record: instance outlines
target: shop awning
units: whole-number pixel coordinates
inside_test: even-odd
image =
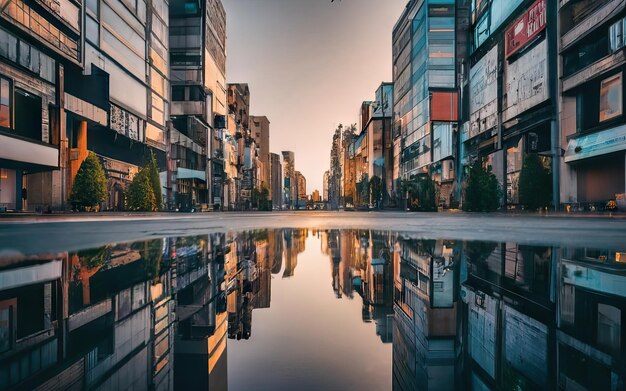
[[[26,167],[30,166],[34,169],[38,168],[42,169],[59,168],[59,151],[56,147],[38,142],[32,142],[24,139],[11,137],[10,136],[0,135],[0,159],[11,161],[22,164]]]
[[[196,179],[201,181],[206,182],[206,175],[205,171],[195,170],[184,168],[178,168],[177,171],[177,176],[176,174],[177,179]]]
[[[570,140],[564,157],[564,161],[569,163],[578,160],[592,157],[611,153],[623,150],[626,150],[626,125],[622,125],[614,128],[583,136],[575,139]]]

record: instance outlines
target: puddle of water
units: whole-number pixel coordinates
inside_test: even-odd
[[[12,253],[0,258],[0,389],[56,389],[79,388],[102,389],[314,390],[567,389],[623,389],[626,331],[626,247],[602,249],[520,245],[511,243],[422,240],[405,235],[364,230],[324,230],[284,229],[168,238],[113,244],[86,250],[24,257]]]

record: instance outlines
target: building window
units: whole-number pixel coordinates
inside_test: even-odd
[[[619,354],[621,347],[621,310],[615,307],[605,304],[599,303],[597,310],[598,319],[597,330],[597,340],[600,346],[611,351],[614,354]]]
[[[622,73],[615,75],[601,81],[600,86],[600,106],[599,121],[602,122],[621,115],[622,113]]]
[[[624,28],[626,24],[626,19],[621,19],[615,23],[610,27],[609,32],[609,40],[611,52],[615,52],[619,50],[624,47],[626,43],[624,39]]]
[[[10,80],[0,76],[0,126],[8,128],[11,128],[11,97],[12,93]]]
[[[15,328],[14,327],[14,320],[16,304],[16,300],[13,299],[0,301],[0,353],[3,353],[11,349],[14,341]]]

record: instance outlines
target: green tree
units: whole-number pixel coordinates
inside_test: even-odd
[[[148,169],[144,167],[134,176],[133,180],[129,186],[126,199],[127,203],[127,208],[131,210],[144,211],[153,211],[156,207],[156,200],[150,179],[150,175]]]
[[[369,181],[367,175],[363,175],[360,181],[356,183],[356,190],[358,202],[359,206],[369,206],[370,196],[370,188]]]
[[[382,190],[382,182],[381,178],[377,176],[373,176],[370,181],[369,184],[369,190],[372,200],[375,204],[377,208],[380,208],[381,204]]]
[[[82,163],[74,180],[70,197],[70,201],[74,207],[81,209],[88,208],[93,208],[97,206],[106,199],[107,189],[106,191],[107,183],[106,176],[98,158],[93,152],[90,152],[87,157]]]
[[[430,176],[426,174],[415,176],[411,176],[410,179],[402,181],[400,186],[403,194],[406,194],[408,198],[408,205],[411,210],[418,211],[437,211],[437,186]]]
[[[550,206],[552,195],[552,179],[550,170],[546,166],[543,159],[535,153],[526,155],[520,175],[519,184],[519,201],[526,209],[534,211],[538,209]]]
[[[155,155],[152,151],[150,159],[147,167],[151,184],[155,198],[156,208],[157,210],[161,210],[162,206],[162,191],[158,167]]]
[[[251,196],[251,202],[253,207],[260,211],[271,211],[271,202],[269,198],[269,190],[264,184],[260,190],[256,188],[253,188]]]
[[[500,205],[501,189],[496,177],[492,172],[491,167],[485,168],[481,160],[476,160],[470,167],[465,189],[463,207],[464,211],[479,212],[489,212],[497,210]]]

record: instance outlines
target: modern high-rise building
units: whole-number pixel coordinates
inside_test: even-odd
[[[284,182],[285,202],[287,209],[293,209],[296,205],[295,201],[297,200],[296,182],[297,180],[295,168],[295,156],[294,152],[290,151],[282,151],[283,161],[283,174]]]
[[[270,162],[270,122],[266,116],[250,116],[249,124],[251,136],[255,141],[258,148],[258,154],[261,165],[261,176],[259,179],[262,186],[270,187],[270,173],[271,169]]]
[[[393,140],[394,155],[399,157],[399,177],[406,179],[419,175],[428,175],[440,185],[441,193],[441,203],[448,205],[452,202],[451,196],[455,174],[453,141],[457,130],[458,109],[457,77],[455,59],[455,20],[456,14],[455,1],[429,0],[411,0],[397,22],[393,30],[393,111],[394,115]]]
[[[170,29],[172,93],[172,104],[171,113],[173,126],[170,137],[170,165],[168,183],[171,183],[173,189],[170,194],[171,202],[187,204],[191,207],[203,204],[222,206],[222,199],[224,170],[223,149],[223,133],[226,126],[227,105],[225,76],[226,56],[226,15],[220,0],[209,0],[205,2],[188,2],[181,0],[175,0],[169,3]]]
[[[328,202],[329,198],[329,184],[330,170],[329,172],[328,170],[324,172],[323,181],[323,190],[322,194],[323,200],[324,202]]]
[[[270,177],[270,193],[272,201],[272,205],[274,210],[278,210],[283,208],[284,201],[283,198],[283,169],[281,160],[281,156],[275,153],[270,153],[270,164],[271,168]]]
[[[306,183],[306,179],[304,175],[300,171],[296,171],[296,191],[298,203],[297,202],[298,208],[303,208],[306,206],[307,196]]]

